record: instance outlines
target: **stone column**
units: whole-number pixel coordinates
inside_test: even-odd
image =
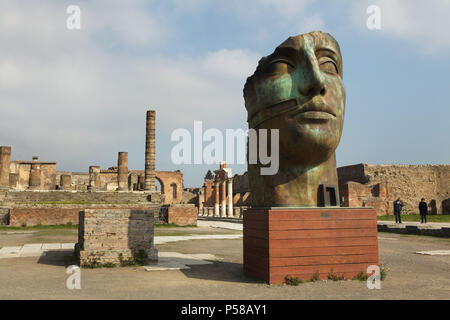
[[[226,217],[226,181],[222,181],[221,184],[221,217]]]
[[[19,181],[19,174],[15,173],[10,173],[9,176],[9,187],[13,189],[17,188]]]
[[[118,155],[118,190],[120,191],[124,191],[128,190],[128,152],[119,152]]]
[[[72,180],[71,179],[71,175],[67,174],[62,174],[60,177],[60,186],[62,190],[70,190],[71,188],[71,184]]]
[[[99,189],[100,185],[99,184],[100,166],[90,166],[89,169],[89,183],[88,190],[94,190]]]
[[[146,127],[146,139],[145,162],[145,183],[144,190],[151,191],[156,191],[155,180],[155,110],[147,110]]]
[[[228,178],[230,179],[227,179],[227,185],[228,193],[227,202],[228,200],[227,209],[227,216],[231,218],[234,216],[233,207],[233,195],[232,182],[232,178]]]
[[[220,216],[219,211],[219,183],[217,182],[213,185],[215,185],[214,196],[214,212],[213,216],[215,217],[219,217]]]
[[[11,147],[9,146],[0,146],[0,188],[9,188],[9,177],[10,171],[11,151]]]
[[[29,189],[36,190],[40,189],[41,181],[41,168],[39,163],[32,163],[31,166],[29,181]]]

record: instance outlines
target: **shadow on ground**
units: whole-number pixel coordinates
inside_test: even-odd
[[[243,272],[243,264],[239,263],[228,262],[220,261],[209,261],[214,263],[213,264],[203,265],[189,265],[190,269],[186,269],[180,270],[186,277],[196,279],[219,281],[241,283],[255,284],[259,284],[264,283],[263,281],[246,276]]]
[[[51,250],[53,251],[48,251],[43,253],[39,258],[37,262],[39,264],[58,266],[61,266],[66,267],[70,265],[76,265],[76,261],[75,256],[73,250]]]

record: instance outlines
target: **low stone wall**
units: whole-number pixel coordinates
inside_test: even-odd
[[[88,266],[97,263],[101,264],[110,263],[120,265],[122,261],[143,259],[147,261],[157,261],[157,251],[154,247],[154,210],[116,209],[87,209],[79,213],[79,227],[78,242],[75,248],[75,252],[81,266]]]
[[[9,225],[14,226],[20,226],[24,224],[28,226],[32,226],[41,224],[44,225],[53,225],[66,224],[71,223],[75,225],[78,224],[78,214],[81,208],[72,208],[68,209],[62,208],[11,208],[9,211]]]
[[[167,221],[169,224],[173,223],[182,226],[193,225],[197,226],[197,215],[198,209],[192,204],[174,204],[167,207]]]
[[[401,225],[395,225],[379,222],[378,223],[378,232],[386,232],[404,234],[410,234],[428,236],[442,237],[446,238],[450,238],[450,227],[443,227],[429,226],[423,225],[425,226]]]
[[[3,202],[2,206],[11,208],[18,207],[32,207],[53,205],[58,206],[62,204],[78,204],[78,206],[88,204],[101,204],[106,205],[119,204],[123,205],[127,204],[137,206],[144,204],[149,204],[162,203],[164,196],[157,192],[152,193],[138,192],[106,192],[101,191],[83,192],[67,191],[60,190],[56,191],[8,191]]]
[[[60,205],[62,206],[57,208],[53,207],[29,208],[14,208],[8,209],[9,213],[9,225],[14,226],[21,226],[25,224],[28,226],[32,226],[40,224],[45,225],[57,225],[70,223],[74,224],[78,224],[79,212],[88,209],[121,209],[148,210],[152,212],[156,223],[167,223],[167,214],[159,205],[139,206],[111,205],[87,205],[82,207],[79,205]],[[2,213],[0,210],[0,220],[1,222]]]

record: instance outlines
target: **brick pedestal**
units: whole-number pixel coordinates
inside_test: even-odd
[[[147,262],[158,260],[158,254],[156,249],[154,249],[154,213],[150,210],[122,209],[87,209],[79,213],[79,225],[78,242],[75,247],[75,252],[81,266],[89,265],[95,262],[100,264],[111,263],[118,265],[121,263],[121,259],[127,260],[135,257],[135,255],[141,251],[145,254]]]
[[[286,276],[297,277],[303,280],[309,280],[317,272],[321,279],[327,279],[330,272],[339,276],[343,276],[347,279],[351,279],[370,265],[378,265],[378,247],[376,211],[372,208],[252,208],[245,211],[243,217],[244,233],[244,274],[261,279],[270,284],[282,284]]]

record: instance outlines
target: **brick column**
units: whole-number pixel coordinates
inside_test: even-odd
[[[62,190],[70,190],[71,188],[71,175],[67,174],[64,174],[60,176],[60,186]]]
[[[232,178],[228,178],[230,179],[227,179],[227,185],[228,193],[227,202],[228,200],[227,209],[227,216],[231,218],[234,216],[233,207],[233,195],[232,182]]]
[[[119,152],[118,155],[118,176],[117,174],[118,180],[118,189],[119,191],[123,191],[128,190],[128,152]]]
[[[219,183],[217,182],[215,182],[214,199],[214,217],[218,217],[220,216],[219,209]]]
[[[19,174],[15,173],[10,173],[9,176],[9,184],[10,188],[14,189],[18,187],[19,179]]]
[[[222,181],[221,184],[221,217],[226,217],[226,181]]]
[[[155,180],[155,112],[156,111],[152,110],[147,111],[146,126],[146,139],[145,162],[145,183],[144,190],[152,191],[156,191]]]
[[[41,168],[39,163],[32,163],[31,166],[29,181],[29,189],[36,190],[40,189],[41,183]]]
[[[11,147],[9,146],[0,146],[0,188],[9,188],[9,179],[10,169],[11,151]]]

